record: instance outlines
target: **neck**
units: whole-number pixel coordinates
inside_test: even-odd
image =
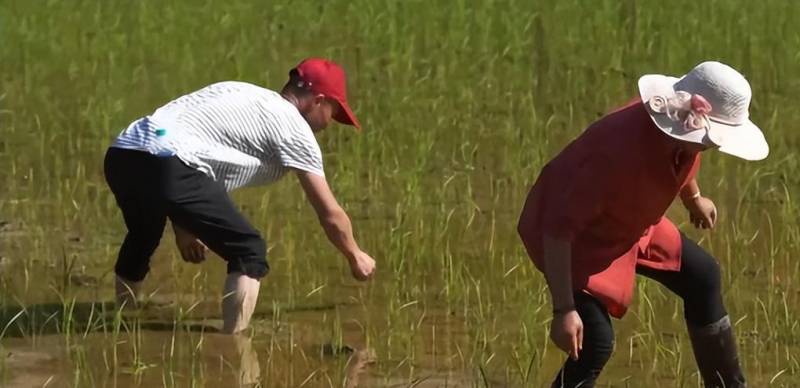
[[[301,108],[301,103],[299,98],[288,90],[285,90],[281,92],[281,96],[286,100],[296,107],[299,111]]]

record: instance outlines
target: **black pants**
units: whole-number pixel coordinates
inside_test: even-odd
[[[682,262],[680,271],[662,271],[637,266],[637,273],[657,281],[682,298],[684,305],[684,317],[688,324],[698,327],[702,327],[717,322],[727,315],[721,296],[721,280],[720,269],[717,261],[694,242],[682,234]],[[553,383],[552,387],[565,388],[590,388],[595,386],[595,381],[613,352],[614,334],[607,310],[599,301],[587,294],[580,292],[575,294],[576,309],[583,322],[584,329],[583,348],[577,361],[567,360]]]
[[[149,271],[150,258],[161,240],[167,217],[175,224],[194,234],[214,252],[226,260],[228,273],[240,272],[257,279],[264,277],[269,269],[266,259],[266,245],[259,233],[239,212],[229,197],[224,187],[203,173],[186,165],[177,157],[161,157],[138,151],[110,148],[106,154],[104,167],[106,179],[122,212],[128,232],[120,249],[115,268],[116,274],[129,281],[141,281]]]

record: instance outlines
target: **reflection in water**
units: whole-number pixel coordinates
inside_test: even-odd
[[[376,354],[370,349],[361,349],[359,350],[355,350],[351,355],[346,368],[346,377],[345,388],[354,388],[358,387],[362,376],[366,374],[368,366],[376,362]]]
[[[270,363],[261,358],[257,348],[262,347],[261,356],[271,356],[264,353],[264,343],[254,342],[252,337],[244,334],[230,335],[214,332],[209,326],[198,323],[184,326],[185,331],[166,330],[168,324],[142,323],[149,328],[133,335],[142,339],[137,348],[128,347],[134,344],[126,334],[119,337],[116,346],[103,333],[90,333],[71,349],[64,346],[62,337],[58,335],[45,335],[34,338],[9,338],[2,342],[4,358],[0,360],[0,387],[39,387],[45,385],[51,388],[71,387],[75,373],[83,373],[90,386],[113,386],[119,388],[162,386],[165,380],[172,386],[239,387],[282,387],[287,380],[290,364],[278,364],[265,375],[263,368]],[[324,351],[322,362],[332,367],[338,365],[343,378],[342,386],[348,388],[384,386],[370,368],[377,360],[373,349],[357,349],[343,344],[330,352]],[[114,354],[118,366],[107,371],[86,369],[87,365],[103,365]],[[170,350],[172,346],[182,349],[193,349],[192,354]],[[310,369],[299,371],[301,375],[315,375]],[[287,344],[286,350],[294,344]]]
[[[208,375],[207,381],[213,385],[217,382],[223,382],[228,384],[237,383],[236,387],[249,387],[260,386],[262,376],[259,356],[253,343],[252,337],[242,333],[234,335],[211,333],[205,333],[202,337],[202,347],[198,349],[203,357],[203,367]],[[219,362],[227,366],[221,370],[213,366]],[[227,374],[224,369],[228,369]],[[210,374],[219,374],[215,376]]]
[[[206,332],[190,331],[186,332],[152,329],[168,325],[149,324],[150,329],[135,333],[141,340],[134,349],[132,339],[126,333],[119,336],[116,345],[104,333],[91,333],[70,347],[64,347],[64,337],[57,335],[44,335],[33,338],[5,338],[1,345],[3,357],[0,361],[0,387],[40,387],[44,385],[53,388],[72,386],[70,380],[78,372],[95,386],[111,385],[120,388],[160,385],[163,378],[178,386],[192,385],[217,386],[221,382],[238,387],[249,387],[260,386],[262,376],[259,358],[251,337],[243,335],[227,335]],[[104,365],[112,357],[116,357],[117,366],[107,371],[86,369],[87,365]],[[172,353],[169,346],[180,346],[190,349],[195,349],[194,356],[178,352]],[[185,363],[193,359],[201,362],[193,367]]]
[[[230,336],[230,340],[234,342],[235,348],[239,357],[239,374],[238,374],[240,386],[246,386],[256,384],[258,383],[261,376],[260,367],[258,357],[252,342],[252,338],[241,334]]]

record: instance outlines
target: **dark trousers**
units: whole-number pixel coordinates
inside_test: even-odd
[[[657,281],[682,298],[684,306],[684,316],[688,324],[697,327],[703,327],[718,321],[727,315],[721,296],[721,276],[718,262],[693,241],[682,235],[682,262],[680,271],[662,271],[637,266],[637,273]],[[551,387],[566,388],[590,388],[595,386],[595,381],[613,352],[614,334],[607,310],[599,301],[587,294],[578,291],[575,295],[576,309],[583,322],[584,329],[583,348],[577,361],[567,359]]]
[[[120,249],[115,268],[116,274],[129,281],[141,281],[149,271],[150,258],[160,241],[167,219],[198,237],[211,250],[226,260],[228,273],[240,272],[257,279],[264,277],[269,269],[266,259],[266,245],[259,233],[240,213],[231,200],[222,184],[216,182],[205,174],[186,165],[178,157],[160,157],[144,152],[114,148],[110,148],[106,154],[104,166],[106,179],[122,212],[128,232]]]

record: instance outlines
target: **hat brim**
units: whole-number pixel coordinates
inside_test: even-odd
[[[719,151],[750,161],[756,161],[765,159],[769,153],[769,147],[761,129],[749,120],[742,124],[734,126],[712,121],[711,122],[711,128],[720,128],[724,131],[725,135],[719,147]]]
[[[747,160],[753,161],[765,159],[769,153],[769,147],[761,130],[749,120],[740,125],[731,125],[711,120],[711,127],[719,129],[725,134],[719,145],[711,142],[704,130],[686,131],[681,122],[672,121],[667,115],[654,113],[647,102],[654,96],[668,96],[675,93],[674,86],[681,78],[655,74],[641,76],[638,82],[640,96],[651,118],[657,127],[671,137],[684,141],[715,146],[719,146],[719,151]]]
[[[340,109],[338,110],[337,114],[333,116],[334,120],[340,123],[353,126],[360,130],[361,130],[361,126],[359,122],[352,111],[347,102],[342,100],[336,99]]]

